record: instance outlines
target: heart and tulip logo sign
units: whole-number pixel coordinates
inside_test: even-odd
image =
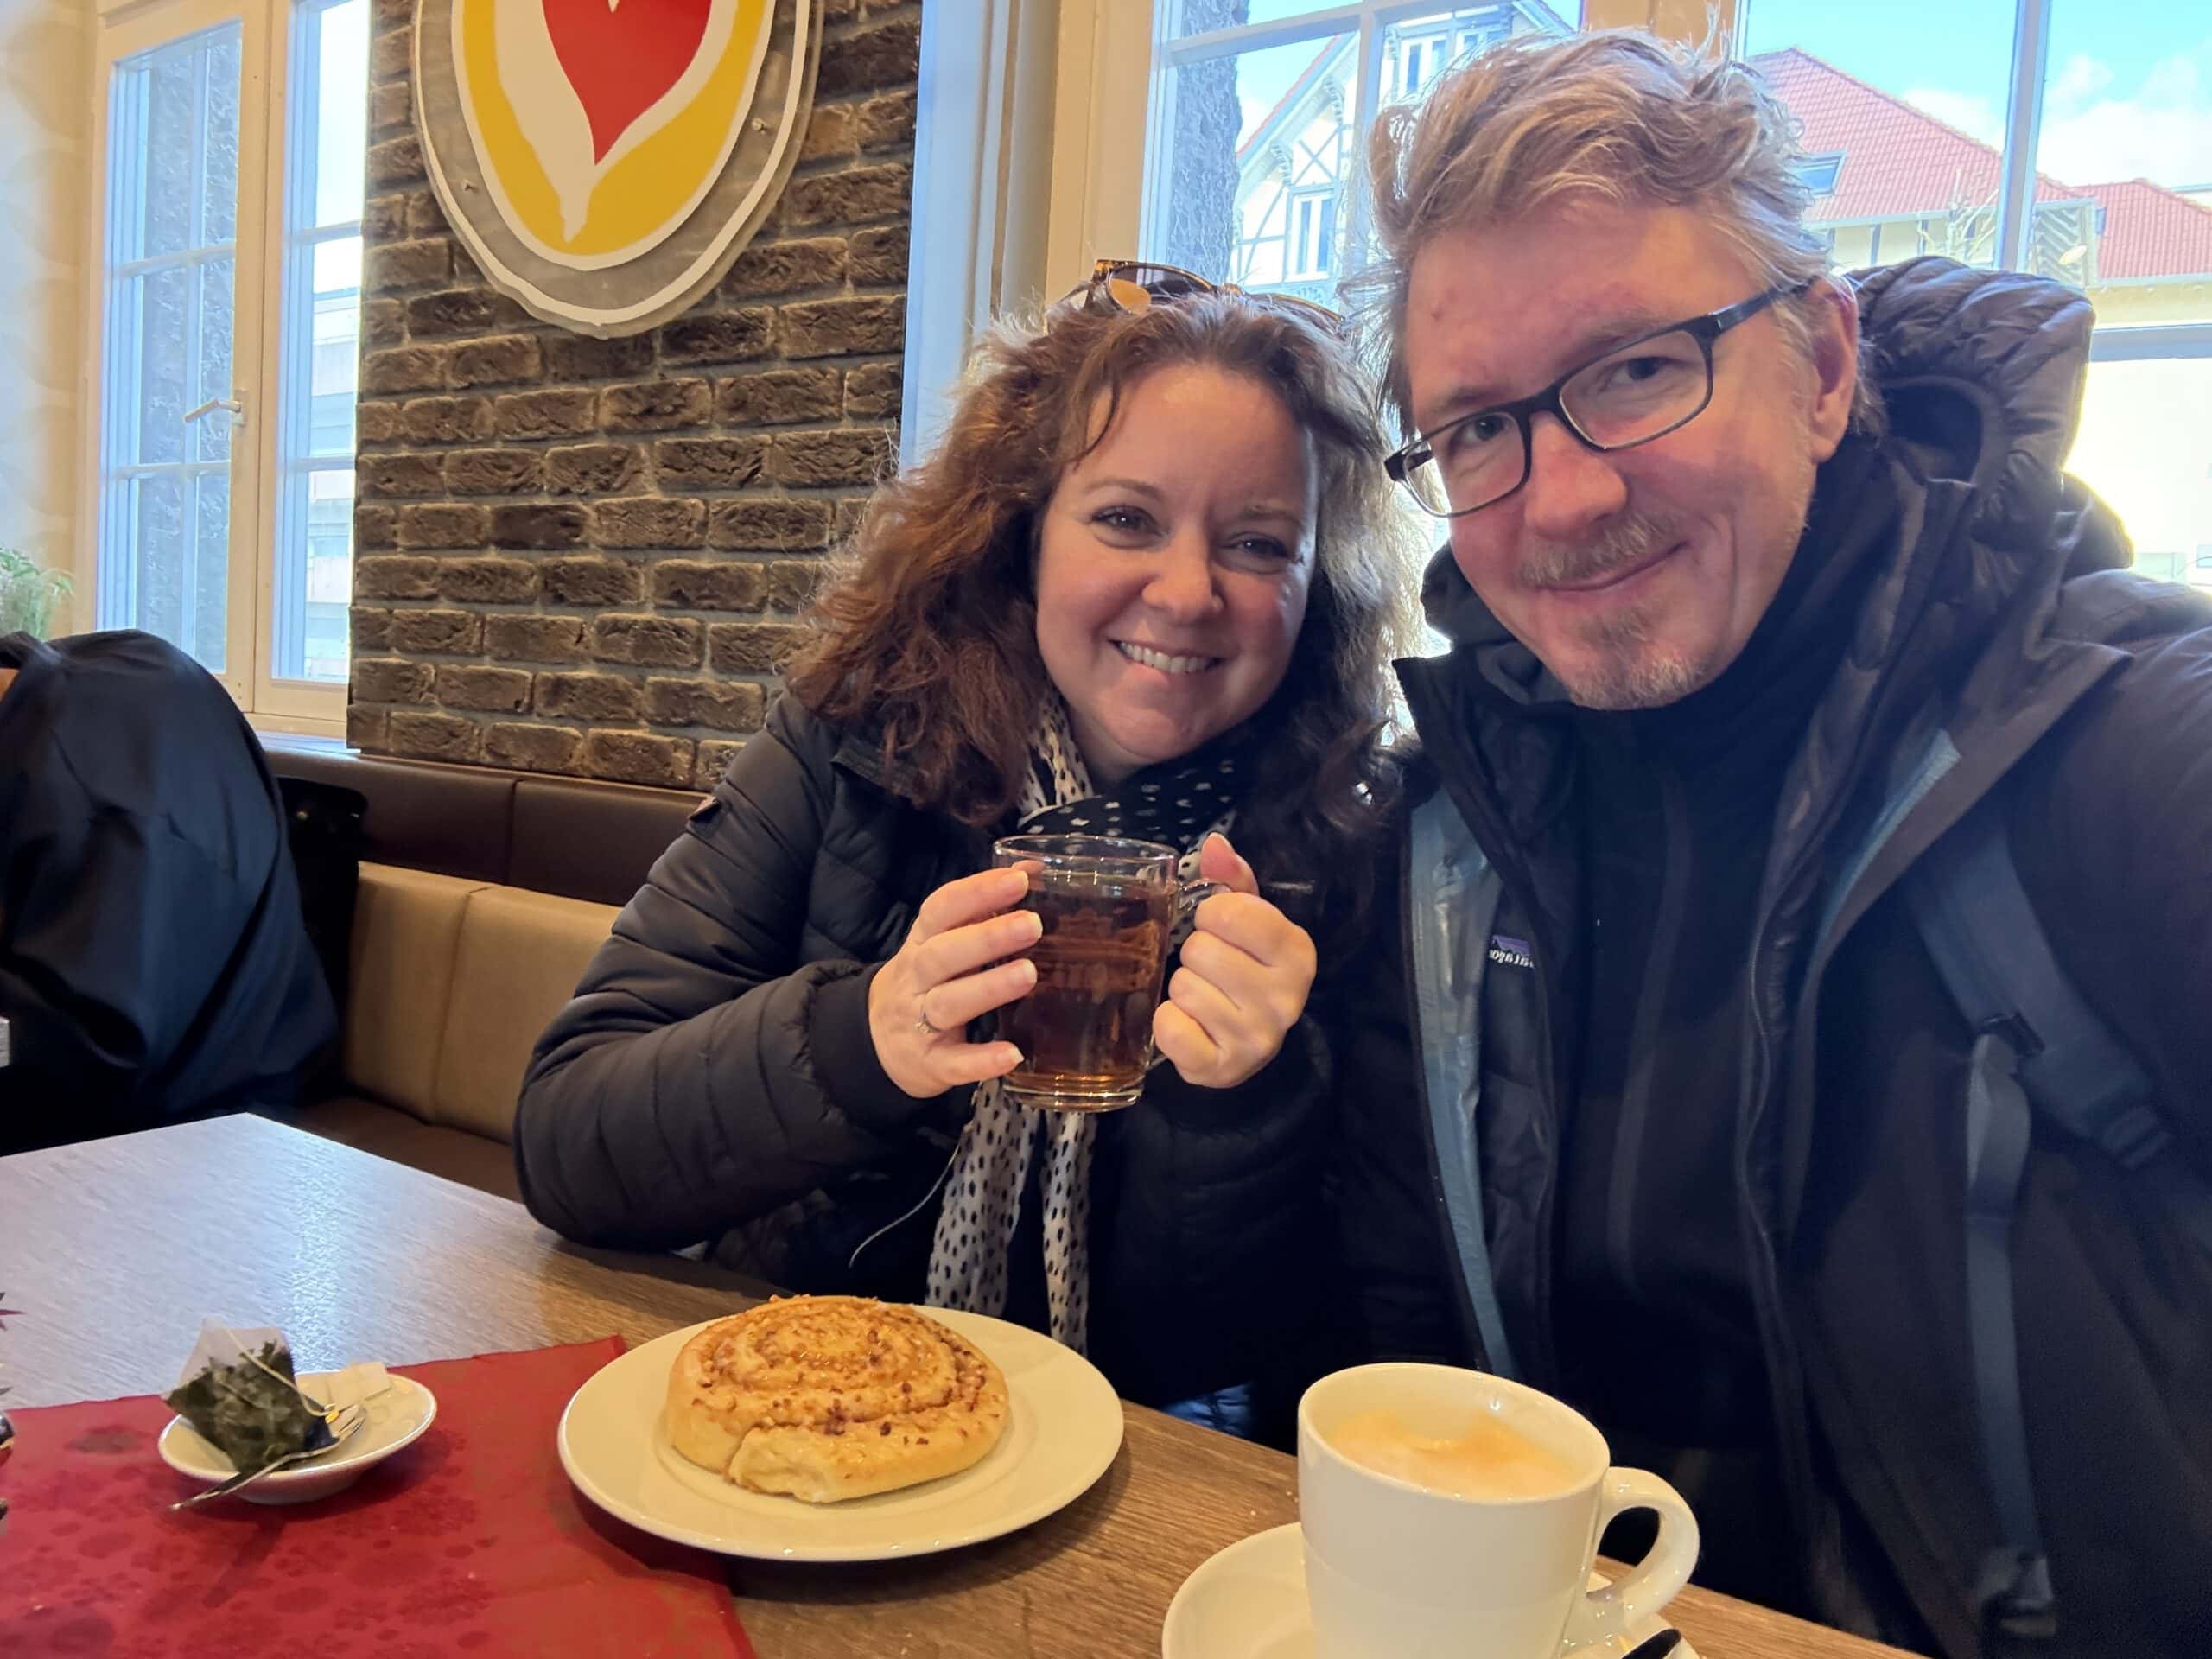
[[[493,283],[539,317],[591,334],[636,334],[684,310],[718,280],[773,207],[793,166],[808,117],[819,53],[822,0],[417,0],[414,68],[417,119],[431,181],[454,231]]]

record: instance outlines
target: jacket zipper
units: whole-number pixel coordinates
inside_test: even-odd
[[[1442,1170],[1442,1151],[1434,1131],[1426,1065],[1421,1063],[1420,1046],[1422,1027],[1419,995],[1420,969],[1414,944],[1414,901],[1416,884],[1413,864],[1414,849],[1409,828],[1398,896],[1405,1027],[1413,1035],[1413,1084],[1420,1106],[1421,1141],[1425,1149],[1445,1284],[1454,1287],[1453,1307],[1464,1339],[1480,1354],[1485,1369],[1496,1363],[1483,1341],[1471,1294],[1465,1283]]]
[[[1770,1369],[1770,1383],[1785,1484],[1802,1538],[1808,1544],[1815,1541],[1813,1464],[1801,1366],[1782,1311],[1778,1257],[1769,1218],[1755,1192],[1751,1162],[1771,1085],[1773,1041],[1760,988],[1759,970],[1771,943],[1763,931],[1751,961],[1752,1031],[1751,1085],[1737,1160],[1738,1199],[1751,1219],[1756,1242],[1757,1307]]]
[[[1657,775],[1666,840],[1659,902],[1639,1004],[1634,1014],[1609,1187],[1605,1224],[1607,1253],[1615,1278],[1635,1297],[1642,1296],[1642,1276],[1635,1244],[1634,1218],[1651,1107],[1651,1065],[1647,1062],[1656,1042],[1679,944],[1690,862],[1687,808],[1681,779],[1670,766],[1653,766]],[[1593,933],[1600,918],[1592,918]]]

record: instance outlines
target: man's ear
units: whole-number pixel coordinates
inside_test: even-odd
[[[1815,460],[1823,463],[1834,454],[1849,426],[1857,396],[1859,342],[1859,315],[1854,291],[1848,283],[1834,275],[1820,277],[1808,295],[1809,355],[1815,377],[1810,422]]]

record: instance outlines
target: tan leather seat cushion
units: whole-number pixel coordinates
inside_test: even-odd
[[[613,906],[504,887],[486,887],[470,893],[461,934],[430,1121],[509,1141],[519,1088],[532,1048],[556,1014],[569,1001],[594,951],[607,940],[619,911]]]
[[[351,977],[343,1043],[345,1076],[356,1088],[427,1122],[433,1121],[437,1071],[453,996],[454,969],[468,898],[486,884],[404,868],[363,863],[351,942]]]
[[[591,957],[610,931],[616,907],[391,866],[363,863],[353,938],[352,978],[344,1037],[344,1067],[352,1087],[429,1125],[472,1132],[503,1144],[510,1141],[517,1096],[531,1051],[552,1017],[567,1002]]]

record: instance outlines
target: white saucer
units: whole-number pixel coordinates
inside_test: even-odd
[[[241,1489],[236,1496],[245,1501],[271,1505],[302,1503],[333,1495],[354,1483],[372,1466],[418,1439],[435,1418],[435,1399],[425,1387],[406,1377],[392,1373],[390,1390],[366,1401],[367,1422],[340,1447],[262,1477]],[[212,1484],[232,1478],[237,1466],[179,1415],[164,1428],[156,1445],[162,1459],[178,1472]],[[320,1372],[300,1375],[299,1386],[312,1395],[334,1373]]]
[[[1180,1587],[1167,1610],[1162,1633],[1163,1659],[1313,1659],[1314,1647],[1309,1619],[1301,1529],[1294,1522],[1248,1537],[1223,1549],[1198,1567]],[[1631,1647],[1668,1628],[1663,1620],[1653,1618],[1632,1630],[1628,1638],[1578,1650],[1576,1659],[1617,1659]],[[1687,1639],[1674,1649],[1675,1659],[1698,1659]],[[1599,1588],[1605,1580],[1593,1573],[1591,1586]]]
[[[1010,1408],[1007,1427],[989,1454],[964,1471],[899,1491],[823,1506],[743,1490],[680,1457],[662,1427],[670,1372],[684,1342],[714,1320],[671,1332],[621,1355],[584,1382],[563,1412],[556,1440],[563,1465],[583,1496],[630,1525],[674,1541],[735,1556],[804,1561],[872,1560],[937,1552],[1001,1535],[1042,1519],[1081,1496],[1112,1465],[1124,1433],[1121,1402],[1103,1375],[1079,1354],[1027,1327],[976,1314],[931,1306],[925,1312],[985,1351],[1007,1378]]]

